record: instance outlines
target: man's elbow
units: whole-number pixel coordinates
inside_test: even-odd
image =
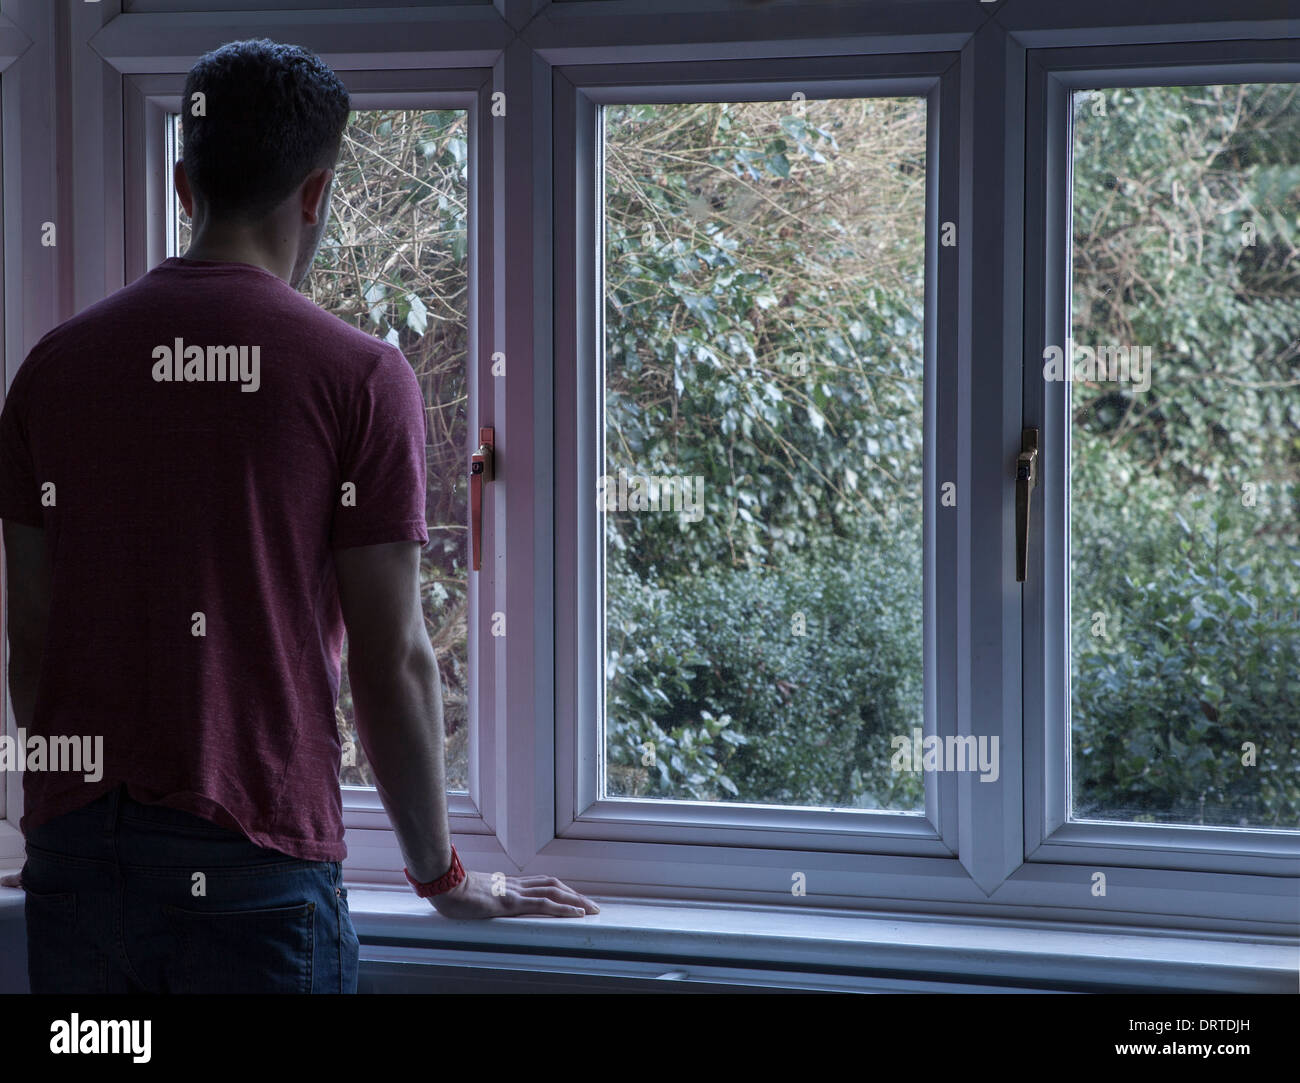
[[[349,679],[353,688],[384,689],[438,678],[436,655],[426,635],[388,643],[369,649],[363,649],[350,642],[348,658]]]

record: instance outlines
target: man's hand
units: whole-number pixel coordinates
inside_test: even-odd
[[[467,919],[537,915],[561,917],[582,917],[589,913],[599,913],[599,907],[591,900],[576,892],[554,877],[542,875],[515,877],[494,876],[470,870],[460,885],[448,892],[430,898],[430,902],[439,913],[448,918]]]
[[[21,873],[8,875],[0,877],[0,887],[21,888]]]

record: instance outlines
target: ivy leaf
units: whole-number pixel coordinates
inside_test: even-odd
[[[384,300],[387,293],[387,287],[381,282],[373,282],[365,289],[364,298],[369,308],[369,319],[376,324],[380,324],[387,310],[387,304]]]
[[[406,319],[407,326],[418,335],[423,337],[427,327],[427,308],[416,294],[412,293],[406,296],[410,306]]]

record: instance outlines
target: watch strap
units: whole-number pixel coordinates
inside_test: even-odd
[[[445,893],[453,889],[465,880],[466,874],[453,843],[451,850],[451,865],[447,872],[437,879],[427,883],[420,883],[413,878],[408,869],[403,869],[408,881],[415,890],[418,896],[422,898],[427,898]]]

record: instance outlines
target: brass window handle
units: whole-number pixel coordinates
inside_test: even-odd
[[[1017,460],[1016,485],[1016,577],[1018,582],[1026,582],[1027,571],[1032,490],[1036,487],[1038,478],[1039,431],[1035,429],[1022,429],[1022,448]]]
[[[471,531],[472,547],[472,568],[476,571],[480,569],[481,561],[484,486],[494,479],[494,428],[483,426],[480,430],[480,445],[471,457],[470,472]]]

